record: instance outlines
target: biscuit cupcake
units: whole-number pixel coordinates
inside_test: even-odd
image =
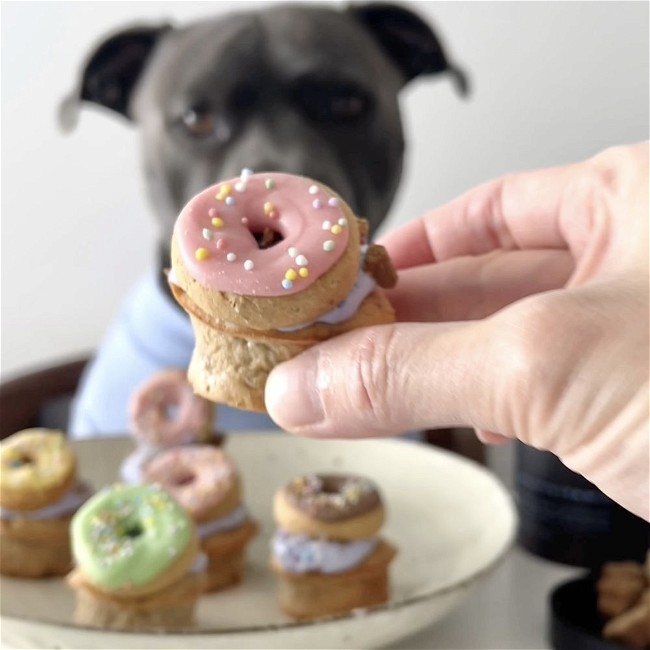
[[[196,445],[169,449],[160,453],[143,467],[143,481],[159,484],[173,496],[188,512],[196,524],[201,548],[208,558],[206,591],[216,591],[235,585],[241,581],[245,570],[246,548],[257,532],[257,524],[251,519],[243,502],[241,479],[234,463],[222,450],[206,445]]]
[[[171,243],[172,268],[169,279],[173,295],[190,317],[197,340],[187,375],[196,393],[210,400],[249,410],[264,411],[264,385],[272,368],[318,342],[361,326],[393,322],[395,313],[381,289],[394,286],[397,276],[383,247],[367,244],[367,222],[355,216],[342,198],[327,187],[308,178],[278,173],[253,174],[245,169],[240,178],[218,184],[201,192],[188,203],[177,219]]]
[[[396,554],[396,549],[378,535],[386,516],[378,488],[366,478],[348,475],[320,474],[297,477],[276,493],[274,500],[274,517],[278,528],[272,539],[271,567],[277,578],[279,603],[282,610],[295,619],[308,619],[346,613],[355,609],[376,606],[386,602],[389,596],[389,566]]]
[[[77,477],[75,456],[61,431],[35,428],[16,433],[0,442],[0,573],[16,577],[33,578],[64,575],[72,568],[69,529],[72,516],[91,495],[92,489]]]
[[[193,625],[195,603],[205,587],[205,558],[200,554],[197,534],[193,523],[183,508],[159,486],[128,486],[116,484],[99,492],[78,511],[71,523],[73,553],[76,566],[66,580],[77,596],[75,623],[104,629],[154,631],[182,630]]]

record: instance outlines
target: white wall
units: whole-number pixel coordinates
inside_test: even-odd
[[[125,23],[173,18],[181,20],[261,3],[123,2],[18,2],[2,4],[2,291],[1,370],[4,377],[94,348],[130,284],[152,263],[154,227],[141,183],[135,134],[128,126],[97,111],[83,111],[79,127],[70,137],[58,133],[54,116],[60,99],[72,87],[81,61],[99,37]],[[508,171],[581,159],[611,144],[648,138],[648,3],[413,2],[417,10],[434,22],[453,56],[470,72],[474,89],[470,101],[460,101],[447,80],[420,81],[404,92],[403,105],[409,146],[405,178],[389,224],[402,222],[482,181]]]

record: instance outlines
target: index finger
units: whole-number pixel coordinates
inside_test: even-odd
[[[454,200],[387,234],[379,241],[387,250],[396,268],[412,267],[465,255],[479,255],[495,250],[540,249],[567,248],[566,236],[560,225],[561,204],[567,187],[579,173],[579,163],[547,169],[511,174],[478,186]]]

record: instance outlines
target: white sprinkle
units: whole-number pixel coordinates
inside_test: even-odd
[[[295,258],[298,254],[298,249],[294,247],[290,247],[288,250],[288,254],[291,258]]]
[[[327,221],[323,221],[322,225],[322,229],[325,230],[330,230],[332,225],[330,221],[326,220]]]
[[[339,202],[337,198],[338,197],[330,197],[328,201],[328,205],[331,207],[337,207]]]
[[[332,240],[328,240],[324,242],[323,247],[324,251],[329,252],[333,251],[335,247],[335,242]]]
[[[248,168],[244,168],[241,172],[240,177],[242,180],[246,180],[249,177],[254,173],[252,169]]]
[[[234,197],[232,196],[228,196],[225,200],[226,205],[231,206],[235,205],[236,203],[236,201]]]
[[[248,271],[252,270],[254,267],[254,262],[251,260],[249,259],[244,262],[244,269]]]
[[[226,255],[226,258],[228,262],[232,262],[236,261],[237,257],[237,255],[236,254],[231,252]]]
[[[285,278],[285,279],[282,280],[282,285],[284,289],[291,289],[293,286],[293,282],[290,280]]]
[[[338,220],[338,224],[343,227],[345,227],[348,225],[348,221],[347,218],[343,217]]]
[[[319,209],[322,208],[322,203],[321,199],[317,199],[319,198],[315,199],[314,200],[312,204],[315,209]]]
[[[314,195],[314,194],[318,193],[319,188],[315,185],[311,185],[308,190],[310,194]]]
[[[234,186],[235,190],[238,192],[243,192],[245,191],[247,186],[245,182],[241,181],[238,181]]]
[[[207,240],[211,240],[213,235],[212,231],[206,228],[202,230],[202,234],[203,238]]]
[[[302,266],[307,266],[308,262],[307,258],[303,255],[298,255],[295,259],[297,265]]]

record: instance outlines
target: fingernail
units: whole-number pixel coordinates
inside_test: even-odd
[[[318,388],[318,356],[316,352],[308,351],[280,365],[273,369],[268,378],[265,389],[265,399],[267,410],[274,421],[283,428],[295,430],[313,425],[321,421],[324,416]]]

